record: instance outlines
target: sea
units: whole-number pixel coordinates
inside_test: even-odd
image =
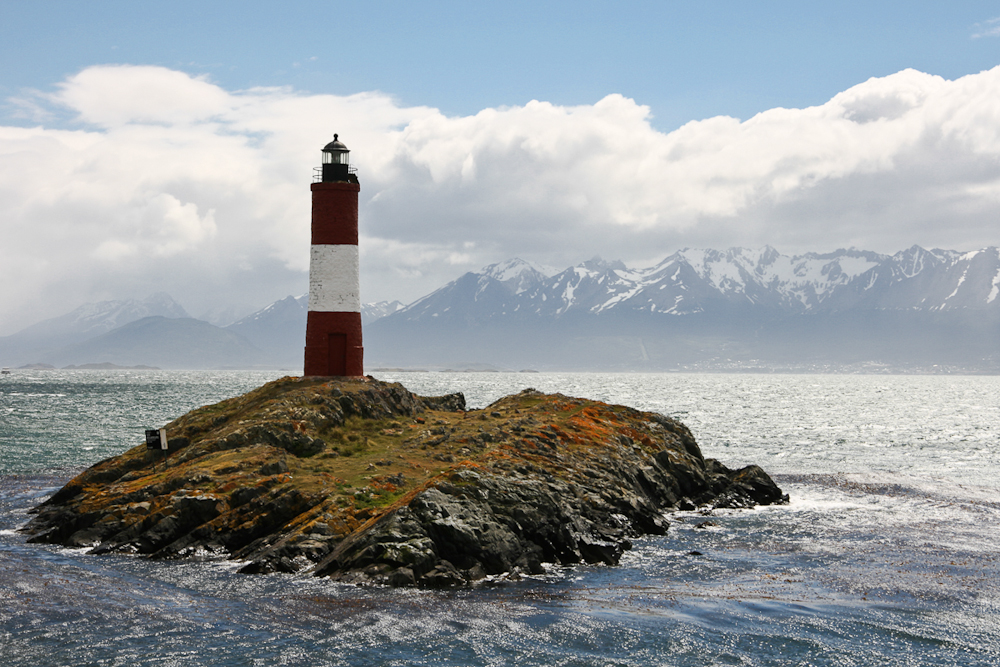
[[[134,556],[91,556],[86,550],[29,544],[17,529],[29,519],[29,511],[85,467],[142,442],[143,433],[195,407],[240,394],[282,374],[265,372],[17,370],[0,378],[0,663],[7,665],[520,665],[608,666],[799,665],[998,665],[1000,655],[1000,377],[936,375],[683,374],[375,372],[426,396],[462,391],[473,408],[529,387],[656,411],[681,420],[691,429],[705,454],[735,468],[756,462],[771,474],[792,499],[787,506],[671,514],[668,535],[637,538],[618,566],[552,567],[543,575],[460,590],[400,590],[346,585],[304,575],[241,575],[235,561],[157,562]]]

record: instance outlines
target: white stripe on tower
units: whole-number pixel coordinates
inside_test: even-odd
[[[359,277],[359,254],[357,245],[311,245],[310,284],[308,307],[309,312],[345,312],[360,313],[361,309]]]

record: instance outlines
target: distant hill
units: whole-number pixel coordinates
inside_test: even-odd
[[[0,338],[0,359],[9,366],[46,362],[48,355],[61,348],[76,344],[109,332],[116,328],[146,317],[159,316],[170,318],[188,318],[189,314],[166,293],[157,293],[143,299],[116,300],[85,304],[67,314],[39,322],[11,335]]]
[[[100,363],[90,363],[78,365],[68,365],[64,369],[79,370],[162,370],[157,367],[143,365],[131,366],[121,366],[108,362],[102,362]]]
[[[167,369],[244,368],[266,365],[269,360],[267,355],[241,336],[203,321],[190,318],[170,318],[154,316],[134,321],[104,334],[53,352],[50,357],[57,366],[76,364],[91,365],[105,363],[121,366],[149,365]]]
[[[294,297],[288,296],[226,327],[225,330],[239,335],[258,348],[267,352],[269,358],[276,363],[293,364],[298,368],[303,362],[305,334],[307,315],[307,296]]]
[[[219,327],[226,327],[236,322],[254,312],[258,308],[245,303],[233,303],[223,302],[201,312],[196,318],[202,320]]]

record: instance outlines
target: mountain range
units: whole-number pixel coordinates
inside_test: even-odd
[[[609,370],[723,370],[732,369],[1000,371],[1000,252],[995,246],[970,253],[915,247],[890,255],[852,249],[789,256],[772,249],[680,250],[650,268],[628,268],[624,263],[595,258],[559,272],[514,258],[465,275],[405,307],[399,301],[364,304],[366,367]],[[0,339],[0,363],[11,366],[35,362],[59,365],[104,362],[172,368],[270,367],[301,368],[307,298],[289,296],[222,328],[193,318],[162,292],[146,299],[89,304]]]
[[[475,311],[477,317],[555,318],[574,313],[601,314],[642,313],[679,316],[726,312],[832,313],[853,310],[909,310],[936,311],[968,309],[1000,312],[1000,258],[997,247],[968,253],[940,250],[925,250],[917,246],[891,256],[851,249],[822,254],[786,256],[769,247],[758,250],[735,248],[724,251],[686,249],[673,254],[649,269],[628,269],[621,261],[605,262],[598,257],[555,274],[517,258],[488,266],[478,273],[470,273],[397,312],[396,317],[410,322],[446,316],[454,298],[466,301],[461,309],[464,317]]]
[[[503,368],[546,368],[619,370],[790,369],[873,368],[986,371],[1000,370],[1000,252],[995,246],[970,253],[913,247],[892,255],[849,249],[822,254],[784,255],[772,248],[714,250],[684,249],[649,268],[631,269],[619,261],[591,260],[557,273],[514,258],[468,274],[371,325],[366,331],[367,360],[382,366],[455,366],[470,360]]]

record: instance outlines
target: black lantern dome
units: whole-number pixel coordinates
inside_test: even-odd
[[[349,159],[350,150],[339,139],[339,135],[334,133],[334,140],[322,148],[322,167],[321,182],[356,182],[356,178],[353,174],[354,170],[350,168]]]

